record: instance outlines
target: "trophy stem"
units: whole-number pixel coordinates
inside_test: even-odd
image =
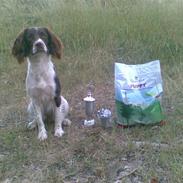
[[[84,125],[87,126],[92,126],[96,123],[95,122],[93,115],[95,108],[95,98],[93,98],[90,90],[89,89],[88,93],[87,97],[86,97],[83,99],[85,103],[85,109],[86,119],[84,121]]]

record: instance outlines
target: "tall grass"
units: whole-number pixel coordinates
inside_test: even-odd
[[[92,78],[99,81],[101,77],[108,78],[113,75],[113,70],[112,66],[116,58],[121,58],[122,61],[128,63],[141,63],[149,60],[160,59],[166,73],[164,77],[168,77],[167,81],[170,83],[174,82],[171,75],[175,75],[175,70],[181,70],[181,61],[183,58],[183,21],[181,20],[183,16],[183,1],[179,0],[172,1],[168,0],[103,0],[41,0],[37,1],[33,0],[1,0],[0,5],[1,16],[0,17],[0,28],[1,32],[0,37],[0,72],[5,67],[10,67],[9,64],[12,60],[10,53],[13,42],[18,33],[23,29],[30,26],[45,26],[49,27],[60,37],[64,44],[65,48],[65,58],[62,62],[62,67],[58,67],[63,72],[62,76],[72,80],[73,83],[86,82]],[[167,92],[173,92],[172,87],[166,86],[166,81],[164,86],[168,88]]]
[[[144,0],[50,0],[42,0],[38,1],[32,0],[8,0],[10,1],[1,0],[1,9],[0,26],[1,30],[0,41],[0,50],[2,52],[10,48],[17,33],[22,29],[29,26],[47,26],[53,29],[60,37],[63,41],[66,48],[66,53],[80,53],[90,49],[105,48],[112,52],[112,51],[117,50],[118,56],[135,59],[138,62],[144,60],[158,58],[166,62],[180,62],[183,54],[182,43],[183,22],[181,21],[181,17],[183,17],[182,5],[182,1],[170,1],[166,0],[162,1]]]

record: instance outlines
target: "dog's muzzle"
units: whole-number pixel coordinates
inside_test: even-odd
[[[41,52],[43,52],[47,53],[47,51],[48,51],[46,46],[43,40],[42,39],[38,39],[38,40],[34,42],[32,52],[34,54]]]

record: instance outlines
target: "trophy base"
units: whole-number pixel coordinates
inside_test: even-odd
[[[89,120],[84,120],[84,126],[93,126],[95,124],[95,120],[93,119]]]

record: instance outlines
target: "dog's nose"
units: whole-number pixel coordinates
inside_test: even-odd
[[[34,54],[40,52],[47,52],[47,48],[43,40],[39,39],[35,42],[34,42],[32,50],[33,55]]]
[[[43,44],[40,42],[38,42],[34,45],[38,48],[43,48]]]

